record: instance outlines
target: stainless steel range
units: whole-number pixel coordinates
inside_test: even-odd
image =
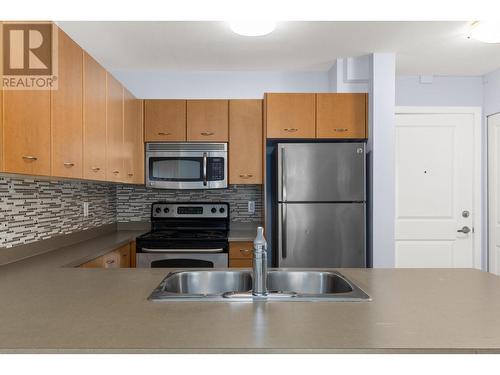
[[[201,203],[157,202],[152,204],[151,213],[152,230],[136,238],[137,254],[137,268],[222,268],[228,266],[229,203]]]

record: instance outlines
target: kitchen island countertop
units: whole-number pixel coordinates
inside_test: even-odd
[[[247,353],[258,352],[293,353],[358,352],[362,353],[399,352],[500,352],[500,277],[470,269],[343,269],[339,270],[374,298],[369,302],[152,302],[146,298],[167,273],[167,269],[81,269],[68,266],[135,238],[137,231],[116,231],[73,245],[0,267],[0,352],[9,353],[53,352],[88,353],[144,352],[148,353],[175,352],[215,353],[228,352]]]

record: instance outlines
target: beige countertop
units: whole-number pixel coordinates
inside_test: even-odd
[[[169,271],[162,269],[86,269],[63,267],[102,254],[136,237],[138,231],[116,231],[74,245],[0,267],[0,352],[295,352],[500,352],[500,277],[470,269],[345,269],[339,270],[366,291],[374,299],[370,302],[149,302],[147,297]]]

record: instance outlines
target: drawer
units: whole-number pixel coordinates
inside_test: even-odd
[[[253,242],[230,242],[229,245],[229,256],[230,260],[233,259],[252,259],[253,246]]]
[[[229,267],[232,268],[252,268],[252,260],[251,258],[249,259],[230,259],[229,262]]]

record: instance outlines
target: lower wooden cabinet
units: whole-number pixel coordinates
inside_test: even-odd
[[[247,242],[229,242],[229,267],[236,268],[252,268],[253,248],[253,242],[249,241]]]
[[[127,244],[99,257],[80,265],[81,268],[127,268],[131,267],[131,245]]]

